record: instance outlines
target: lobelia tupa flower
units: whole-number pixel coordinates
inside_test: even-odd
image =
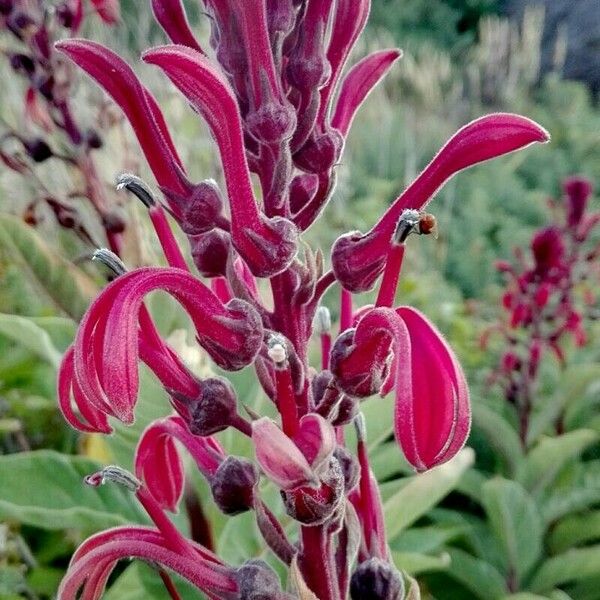
[[[360,401],[369,396],[395,391],[395,434],[406,458],[420,472],[450,460],[466,442],[471,421],[466,381],[455,355],[434,326],[415,308],[392,305],[408,239],[435,230],[435,217],[421,211],[437,190],[459,170],[549,138],[543,129],[528,119],[507,113],[484,116],[460,130],[366,235],[354,233],[341,237],[332,250],[332,270],[325,270],[321,251],[298,250],[299,235],[316,221],[331,196],[343,145],[358,107],[401,54],[397,49],[373,53],[345,72],[346,61],[365,24],[370,6],[368,0],[206,0],[203,4],[211,22],[210,49],[195,39],[180,0],[151,0],[154,15],[174,44],[145,51],[142,60],[161,69],[209,126],[221,158],[224,186],[212,180],[190,181],[157,102],[128,65],[108,49],[88,40],[65,40],[56,46],[111,94],[129,120],[164,198],[160,201],[143,181],[132,175],[121,176],[118,184],[144,201],[169,266],[128,270],[106,249],[95,253],[117,275],[89,308],[59,373],[59,401],[66,420],[81,431],[111,432],[110,417],[132,423],[138,398],[138,362],[143,361],[161,382],[175,414],[150,425],[138,443],[135,475],[111,466],[90,477],[88,483],[120,482],[133,492],[146,509],[155,527],[121,527],[93,536],[77,550],[59,592],[60,599],[99,598],[118,559],[136,556],[158,566],[165,585],[174,598],[179,597],[167,571],[178,573],[213,599],[292,598],[397,600],[404,597],[406,580],[390,560],[378,487],[370,467]],[[251,510],[267,546],[290,570],[290,591],[283,591],[277,575],[262,561],[253,559],[236,568],[213,554],[209,534],[202,543],[182,537],[164,512],[176,509],[183,490],[185,475],[175,441],[186,449],[209,484],[216,505],[227,515]],[[180,303],[196,329],[198,344],[221,369],[232,371],[252,365],[265,395],[274,403],[277,419],[248,408],[241,415],[235,389],[223,378],[198,379],[159,334],[144,303],[146,294],[164,289]],[[251,439],[256,460],[229,455],[213,436],[228,427]],[[260,479],[264,477],[280,490],[282,507],[297,527],[292,535],[261,498]],[[335,338],[322,296],[336,282],[342,285],[340,332]],[[354,311],[352,293],[372,287],[383,273],[376,304]],[[188,239],[192,261],[200,276],[189,267],[166,218],[167,211]],[[321,349],[320,366],[308,362],[314,322]],[[345,444],[344,427],[353,423],[357,431],[357,448]],[[256,175],[260,194],[252,184],[251,172]]]
[[[110,115],[110,105],[98,105],[93,124],[73,111],[73,99],[69,96],[77,83],[71,64],[54,48],[53,41],[65,35],[77,35],[84,22],[84,0],[63,0],[57,3],[46,0],[4,0],[0,5],[0,33],[10,40],[11,48],[4,51],[14,72],[25,84],[23,111],[20,121],[13,125],[5,124],[0,141],[0,160],[9,168],[28,180],[34,182],[34,195],[24,211],[23,218],[29,225],[36,225],[44,216],[42,205],[48,207],[61,227],[72,230],[88,245],[98,246],[98,234],[78,205],[78,199],[87,200],[97,216],[98,229],[102,229],[109,247],[119,254],[123,245],[122,236],[126,226],[126,217],[118,197],[102,180],[95,155],[105,145],[99,132],[117,124],[118,120]],[[39,163],[62,163],[69,176],[69,189],[61,194],[45,185],[44,174],[39,172]],[[103,22],[113,26],[119,21],[119,0],[94,0],[90,4]],[[10,80],[6,85],[14,85]]]
[[[600,212],[589,212],[589,202],[593,193],[592,183],[583,176],[573,176],[563,182],[563,201],[549,200],[553,215],[553,223],[536,231],[531,240],[531,260],[527,261],[521,248],[515,249],[516,266],[501,260],[497,265],[498,270],[507,276],[506,290],[502,297],[502,306],[506,313],[502,321],[484,333],[482,344],[486,346],[490,333],[499,332],[505,347],[498,367],[492,376],[492,381],[498,381],[508,402],[515,407],[519,423],[522,444],[527,447],[530,415],[533,410],[540,365],[545,355],[553,355],[561,367],[565,366],[567,359],[564,348],[565,337],[572,336],[576,346],[583,346],[587,343],[586,321],[597,318],[598,299],[595,290],[600,279],[598,264],[600,245],[591,235],[600,221]],[[557,433],[562,433],[562,415],[556,421]]]

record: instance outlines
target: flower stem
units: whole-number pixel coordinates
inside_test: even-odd
[[[388,252],[387,260],[376,302],[376,307],[390,307],[393,305],[401,269],[405,250],[405,244],[400,244],[392,243]]]
[[[302,526],[301,532],[302,540],[302,558],[301,563],[302,573],[307,584],[319,600],[339,600],[335,592],[337,585],[332,557],[328,552],[329,546],[326,525],[318,525],[314,526]]]
[[[148,212],[168,263],[172,267],[188,270],[187,264],[185,260],[165,215],[164,211],[160,205],[155,205],[150,207]]]
[[[298,412],[289,365],[287,362],[282,366],[277,366],[275,370],[277,407],[282,419],[282,427],[284,432],[291,438],[297,433],[299,424]]]
[[[352,326],[352,316],[353,308],[352,295],[349,291],[342,287],[341,289],[340,304],[340,332],[344,331]]]

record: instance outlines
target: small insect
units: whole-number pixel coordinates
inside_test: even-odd
[[[433,214],[429,213],[422,212],[417,226],[418,228],[417,232],[422,235],[433,235],[436,240],[438,236],[438,232],[437,219]]]

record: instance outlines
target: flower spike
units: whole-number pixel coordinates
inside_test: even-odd
[[[446,144],[417,178],[397,199],[368,234],[352,232],[337,239],[332,250],[332,265],[337,278],[345,288],[355,293],[369,290],[384,269],[386,255],[398,220],[404,210],[410,208],[419,210],[426,206],[436,192],[455,174],[473,165],[526,147],[534,143],[543,143],[549,140],[549,134],[533,121],[514,114],[498,113],[479,118],[459,130]]]
[[[143,53],[143,61],[159,66],[207,121],[219,148],[221,156],[231,211],[231,234],[233,243],[248,265],[253,274],[260,277],[269,277],[282,271],[289,265],[296,253],[297,229],[289,220],[280,217],[268,218],[259,212],[252,189],[244,148],[240,111],[232,90],[224,78],[205,57],[189,48],[181,46],[162,46]]]

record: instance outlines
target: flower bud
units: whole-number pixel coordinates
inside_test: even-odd
[[[393,317],[393,313],[390,309],[378,308],[370,311],[363,317],[355,329],[346,330],[337,338],[331,351],[330,368],[336,379],[336,383],[346,394],[358,398],[364,398],[379,392],[388,375],[391,358],[390,352],[392,343],[392,337],[389,330],[386,326],[388,319]]]
[[[342,151],[344,140],[340,133],[336,129],[331,129],[325,133],[315,136],[311,136],[298,152],[294,154],[294,163],[301,169],[310,173],[321,173],[330,170],[333,165],[337,163]]]
[[[220,191],[215,181],[211,180],[205,180],[193,186],[190,197],[185,199],[182,203],[184,208],[181,222],[181,226],[184,232],[189,235],[198,235],[206,232],[214,227],[216,218],[222,211],[223,203]]]
[[[254,503],[254,490],[259,478],[258,470],[252,462],[244,458],[232,456],[228,456],[220,465],[211,480],[211,490],[215,502],[222,512],[229,515],[235,515],[251,509]]]
[[[195,266],[202,276],[210,278],[225,275],[227,262],[230,250],[230,239],[227,233],[218,229],[213,229],[205,233],[195,236],[190,236],[191,251]]]
[[[265,102],[257,110],[249,113],[245,120],[246,129],[257,141],[269,144],[289,138],[293,132],[296,126],[296,115],[293,109],[289,103],[283,105],[275,102]]]
[[[53,153],[49,145],[41,138],[36,138],[29,140],[23,140],[23,144],[28,155],[36,162],[41,163],[53,156]]]
[[[334,452],[334,456],[338,462],[342,471],[344,479],[344,489],[347,494],[354,489],[358,484],[360,476],[360,466],[355,456],[342,446],[337,446]]]
[[[3,15],[8,15],[13,10],[14,4],[14,0],[0,0],[0,14]]]
[[[90,149],[99,149],[103,146],[103,142],[102,138],[98,132],[94,128],[89,128],[85,133],[85,141],[87,145]]]
[[[212,435],[227,428],[237,416],[237,401],[235,391],[229,381],[223,378],[211,377],[202,381],[200,385],[200,395],[195,398],[188,398],[179,392],[171,391],[173,402],[177,410],[185,420],[191,433],[204,437]]]
[[[20,53],[10,54],[10,64],[13,70],[17,72],[21,72],[27,76],[29,76],[33,74],[35,70],[35,64],[32,58],[26,54]]]
[[[339,401],[334,415],[332,421],[332,425],[336,426],[342,426],[348,424],[353,421],[354,417],[357,415],[359,408],[359,403],[357,399],[347,395],[343,394]]]
[[[108,233],[121,233],[125,230],[127,222],[125,213],[121,208],[115,207],[103,215],[102,218],[103,226]]]
[[[335,458],[331,457],[327,469],[320,477],[320,485],[316,487],[302,486],[289,490],[282,490],[281,494],[287,514],[300,523],[307,525],[318,525],[329,519],[339,507],[344,495],[345,478],[339,463]]]
[[[404,583],[402,576],[392,565],[378,558],[370,558],[359,565],[352,576],[350,586],[350,595],[352,600],[403,600],[405,596]]]
[[[282,600],[287,597],[281,589],[280,579],[277,575],[264,561],[257,559],[253,559],[244,563],[241,567],[237,569],[235,576],[238,586],[238,596],[240,600]]]

